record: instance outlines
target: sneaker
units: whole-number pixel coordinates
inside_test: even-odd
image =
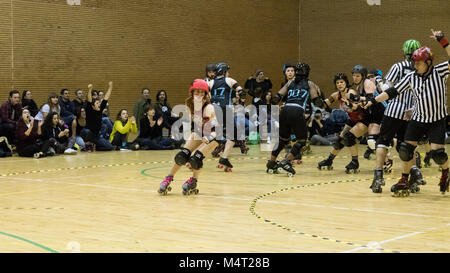
[[[71,148],[69,148],[65,150],[64,153],[65,154],[72,155],[77,154],[77,151]]]

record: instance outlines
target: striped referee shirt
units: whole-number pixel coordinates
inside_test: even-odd
[[[390,101],[385,110],[384,115],[397,119],[403,119],[404,112],[408,109],[412,108],[415,102],[410,88],[401,94]],[[391,82],[395,85],[404,77],[409,73],[413,72],[414,70],[412,63],[408,61],[403,61],[397,63],[393,65],[385,77],[385,80]]]
[[[446,62],[435,65],[426,79],[415,72],[408,73],[395,87],[400,95],[401,94],[411,88],[415,99],[417,100],[413,110],[411,119],[418,122],[426,123],[430,123],[438,121],[447,117],[447,112],[446,85],[448,76],[450,75],[449,67],[450,61],[446,61]]]

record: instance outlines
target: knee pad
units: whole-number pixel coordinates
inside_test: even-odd
[[[368,146],[370,149],[375,150],[376,148],[376,144],[378,137],[378,135],[369,135],[368,138],[367,142]]]
[[[448,159],[448,157],[447,153],[446,153],[444,148],[440,148],[442,149],[432,150],[430,151],[431,155],[431,157],[435,162],[435,163],[439,165],[443,165]]]
[[[376,148],[381,148],[388,149],[391,145],[390,146],[390,141],[384,137],[379,137],[378,139],[377,137],[376,144]]]
[[[291,153],[295,156],[302,152],[302,148],[306,146],[306,140],[304,139],[300,140],[297,140],[297,141],[292,147],[290,151],[290,153]]]
[[[189,164],[190,164],[192,168],[197,170],[202,168],[203,166],[203,159],[205,158],[203,154],[199,151],[196,151],[193,156],[192,155],[189,159]]]
[[[410,144],[405,142],[403,142],[399,144],[401,145],[396,145],[398,146],[398,150],[399,156],[402,161],[407,161],[405,162],[412,160],[414,157],[414,151],[416,147],[416,146]]]
[[[289,144],[289,140],[282,140],[280,137],[280,141],[279,141],[277,149],[273,150],[271,154],[272,154],[272,156],[278,157],[279,153],[283,150],[285,146]]]
[[[335,150],[340,150],[344,148],[345,147],[343,143],[343,138],[341,137],[339,137],[332,145]]]
[[[180,166],[181,166],[187,163],[191,154],[191,151],[185,148],[184,148],[180,150],[181,151],[177,153],[174,159],[175,163]]]
[[[343,138],[343,143],[346,147],[350,147],[355,145],[356,143],[356,137],[353,133],[349,132],[345,133],[345,134]]]

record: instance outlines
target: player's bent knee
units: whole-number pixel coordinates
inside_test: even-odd
[[[414,153],[416,146],[413,145],[405,142],[403,142],[398,145],[398,150],[399,156],[401,160],[407,162],[413,159],[414,157]]]
[[[189,158],[189,163],[192,168],[197,170],[202,168],[203,166],[203,159],[205,158],[203,154],[203,153],[197,150],[194,154],[194,155]]]
[[[439,148],[441,149],[431,150],[431,156],[435,163],[439,165],[443,165],[448,160],[448,156],[444,148]]]
[[[174,159],[175,163],[180,166],[182,166],[187,163],[191,154],[191,152],[189,149],[185,148],[184,148],[180,150],[181,151],[177,153]]]
[[[346,132],[343,138],[343,144],[347,147],[351,147],[355,145],[356,143],[356,137],[353,133],[349,132]]]

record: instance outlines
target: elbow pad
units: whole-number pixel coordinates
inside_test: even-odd
[[[396,88],[395,87],[391,87],[389,88],[385,91],[384,92],[388,94],[389,98],[390,99],[391,99],[395,98],[398,94],[398,92]]]
[[[277,104],[280,102],[283,96],[278,93],[274,96],[273,101],[276,105]]]
[[[317,97],[313,99],[312,100],[313,104],[317,107],[322,108],[324,107],[324,102],[321,97]]]

